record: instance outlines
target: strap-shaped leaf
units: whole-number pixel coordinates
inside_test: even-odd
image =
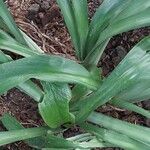
[[[85,97],[91,93],[92,91],[86,87],[82,85],[75,85],[77,86],[73,87],[72,92],[72,99],[71,100],[72,104],[70,105],[74,105],[74,101],[76,103],[78,101],[82,98]],[[90,69],[90,73],[94,75],[93,76],[100,86],[101,82],[102,84],[102,79],[100,75],[101,75],[101,68],[97,68],[96,66],[92,66]]]
[[[110,143],[116,146],[117,147],[124,148],[122,149],[136,150],[134,149],[139,150],[143,149],[145,150],[149,150],[150,148],[150,146],[147,145],[139,141],[137,141],[123,134],[121,134],[117,132],[110,130],[102,128],[99,127],[88,123],[89,124],[83,124],[81,125],[83,129],[87,130],[86,131],[91,133],[97,136],[98,139],[99,137],[102,141]]]
[[[77,83],[82,84],[89,87],[90,88],[94,89],[97,84],[97,82],[93,79],[91,75],[85,68],[78,64],[73,61],[63,58],[56,56],[50,56],[43,55],[39,56],[35,56],[27,58],[25,58],[12,62],[5,63],[0,65],[0,92],[1,94],[7,90],[20,84],[31,78],[34,78],[39,79],[44,81],[57,82],[64,82]]]
[[[13,117],[9,114],[7,113],[3,115],[1,119],[2,122],[4,126],[8,131],[25,129],[18,121],[19,120],[15,120],[17,119]],[[45,134],[43,134],[43,137],[37,137],[30,139],[25,140],[25,144],[26,143],[30,146],[38,149],[43,148],[44,143],[46,143],[44,139]],[[22,136],[21,134],[20,137]]]
[[[9,131],[0,132],[0,146],[15,142],[17,141],[24,140],[28,139],[42,136],[46,134],[47,133],[47,129],[42,127],[38,128],[34,128],[26,129],[15,130]]]
[[[124,100],[117,100],[115,99],[110,102],[111,104],[120,108],[127,109],[127,110],[135,112],[144,116],[148,118],[150,118],[150,111],[144,109],[130,102],[128,102]]]
[[[25,40],[27,45],[28,45],[28,47],[34,51],[40,52],[38,53],[40,54],[44,53],[44,52],[32,39],[26,34],[22,31],[20,29],[20,31],[23,36]]]
[[[13,19],[10,13],[4,3],[3,0],[0,0],[0,12],[1,10],[0,19],[0,29],[3,29],[12,35],[17,39],[15,40],[21,44],[18,45],[23,44],[24,46],[28,46],[33,50],[34,50],[40,53],[44,53],[43,52],[31,38],[26,35],[23,31],[19,30],[19,29]],[[27,49],[26,51],[28,51]]]
[[[147,86],[147,82],[149,82],[150,78],[150,62],[150,54],[148,53],[149,37],[148,37],[141,42],[141,48],[139,44],[129,52],[122,62],[118,65],[115,69],[96,92],[92,94],[88,97],[83,100],[80,101],[76,104],[80,111],[77,115],[77,121],[79,117],[81,122],[85,117],[87,117],[90,112],[91,112],[99,106],[100,106],[107,102],[118,95],[125,92],[126,92],[128,96],[128,91],[130,91],[133,87],[133,90],[136,84],[137,86],[139,82],[145,85],[141,90],[143,91],[149,88],[149,86]],[[137,92],[137,98],[141,93]],[[84,110],[80,107],[84,105]],[[122,99],[121,97],[120,95],[120,99]]]
[[[133,86],[131,88],[127,89],[120,93],[116,96],[118,98],[116,99],[121,99],[125,101],[127,101],[133,103],[142,101],[147,100],[150,98],[150,82],[148,81],[142,81],[138,83],[137,83]]]
[[[18,85],[17,88],[24,92],[30,96],[36,101],[38,102],[42,100],[43,96],[43,93],[41,89],[34,83],[30,80],[27,81]],[[5,54],[1,51],[0,52],[0,61],[1,63],[5,63],[11,61],[13,61],[13,59]]]
[[[142,80],[141,78],[141,80],[128,89],[127,89],[122,92],[118,94],[117,99],[126,100],[126,101],[135,102],[146,100],[150,98],[150,84],[149,80]],[[132,50],[133,51],[135,51],[133,52],[144,50],[142,51],[147,51],[147,53],[149,53],[150,47],[150,37],[147,37],[144,39],[135,46]],[[134,62],[138,57],[136,59],[136,55],[133,59],[134,59]],[[145,70],[149,69],[147,68],[147,66]],[[143,74],[144,76],[144,71]]]
[[[4,126],[7,130],[13,130],[24,129],[24,128],[15,118],[10,115],[10,114],[7,113],[5,114],[1,117],[1,120]]]
[[[72,3],[73,11],[75,17],[75,21],[79,37],[80,41],[80,54],[81,52],[80,56],[82,61],[83,60],[85,48],[85,43],[87,38],[88,30],[89,23],[88,22],[88,15],[87,0],[72,0],[71,3]]]
[[[50,146],[46,145],[48,146],[43,148],[58,148],[59,149],[60,148],[65,149],[82,148],[79,144],[80,143],[71,142],[73,141],[66,140],[63,138],[58,137],[54,136],[50,136],[52,135],[46,137],[49,145]]]
[[[8,28],[5,24],[1,17],[0,18],[0,29],[4,30],[8,32],[10,32]]]
[[[132,16],[139,13],[139,12],[143,12],[142,11],[150,8],[150,2],[147,0],[142,0],[144,1],[138,0],[133,0],[129,2],[128,7],[127,7],[122,11],[121,12],[114,21],[118,20],[117,21],[130,17],[128,16]]]
[[[48,130],[46,128],[40,127],[38,128],[34,128],[24,129],[8,131],[0,132],[0,146],[1,146],[15,142],[23,140],[31,139],[37,137],[38,139],[38,137],[46,135]],[[66,140],[62,138],[57,137],[52,135],[48,135],[44,137],[44,141],[42,141],[46,143],[42,143],[40,144],[44,146],[41,148],[47,148],[45,147],[54,148],[63,148],[67,149],[72,148],[82,148],[78,143],[74,143],[70,141]]]
[[[4,3],[3,0],[0,0],[0,13],[1,11],[0,18],[0,29],[3,29],[14,36],[16,38],[17,42],[21,43],[19,44],[24,44],[26,46],[28,45],[31,49],[40,52],[38,53],[43,53],[43,52],[31,38],[26,35],[23,31],[19,30],[19,29],[16,24],[10,13]]]
[[[28,57],[34,55],[36,55],[41,54],[39,52],[34,50],[34,51],[32,50],[28,47],[21,44],[15,40],[5,32],[1,30],[0,31],[0,49],[6,50],[12,52],[16,53],[23,56]]]
[[[87,49],[87,54],[93,52],[91,53],[96,53],[98,50],[101,55],[103,51],[103,49],[98,48],[102,43],[110,38],[115,35],[124,32],[134,29],[142,27],[149,26],[150,24],[150,19],[148,14],[150,13],[150,1],[148,0],[140,1],[142,0],[125,0],[127,1],[121,0],[114,0],[113,2],[110,0],[105,0],[101,6],[99,8],[95,14],[91,23],[90,28],[89,34],[87,42],[87,46],[86,51]],[[91,61],[92,57],[89,57],[88,60]]]
[[[73,43],[76,51],[76,54],[80,60],[83,60],[83,57],[85,49],[85,44],[88,32],[88,25],[89,27],[88,18],[88,13],[87,4],[87,0],[71,0],[73,1],[67,0],[57,0],[57,2],[59,6],[61,9],[65,21],[69,31],[72,38]]]
[[[78,33],[77,28],[75,21],[75,17],[72,9],[71,2],[72,1],[66,0],[57,0],[57,2],[59,6],[60,7],[64,17],[64,19],[69,31],[72,38],[73,43],[75,48],[77,57],[80,58],[80,41]]]
[[[99,139],[94,135],[90,133],[86,133],[82,134],[79,134],[73,137],[67,138],[67,140],[75,142],[79,142],[81,144],[78,144],[82,147],[84,147],[84,149],[92,148],[96,148],[96,147],[100,148],[109,147],[114,147],[114,145],[103,141],[100,139]],[[84,122],[83,124],[85,125]]]
[[[10,60],[11,62],[11,58],[7,55],[5,55],[0,49],[0,63],[8,62]]]
[[[74,122],[74,117],[69,111],[69,102],[71,98],[71,91],[68,85],[66,84],[60,84],[56,83],[51,84],[47,82],[43,82],[42,84],[45,92],[44,97],[41,103],[38,104],[39,110],[42,117],[46,123],[46,124],[52,128],[56,128],[65,123],[70,123]]]
[[[23,92],[32,97],[36,102],[40,102],[43,98],[44,97],[44,93],[39,86],[34,83],[30,80],[27,81],[22,83],[17,86],[18,89]]]
[[[64,139],[55,137],[55,136],[49,134],[45,134],[45,133],[43,134],[39,137],[34,138],[25,140],[26,143],[30,145],[29,146],[33,147],[37,149],[40,149],[48,147],[54,148],[57,147],[64,147],[65,149],[65,145],[68,149],[68,145],[70,147],[77,147],[79,146],[74,144],[76,143],[71,143],[71,141],[68,141]],[[25,129],[16,119],[8,114],[5,114],[1,119],[1,120],[3,124],[6,128],[6,129],[11,131],[14,130],[14,131],[17,130]],[[22,135],[20,135],[20,138],[22,138]],[[8,138],[7,136],[6,138]]]
[[[132,16],[129,16],[129,17],[119,21],[114,22],[114,23],[101,33],[101,34],[96,45],[97,45],[103,41],[104,40],[108,38],[113,36],[114,35],[124,32],[134,29],[142,27],[149,26],[150,24],[150,19],[148,14],[150,13],[150,7],[145,10]]]
[[[150,146],[150,139],[149,137],[150,133],[150,129],[148,128],[137,125],[132,124],[127,122],[112,118],[113,117],[109,117],[100,113],[93,112],[88,118],[88,122],[89,121],[95,124],[100,125],[106,128],[116,131],[120,133],[128,136],[138,141],[140,141],[148,146]]]
[[[6,114],[3,115],[1,119],[2,122],[5,128],[9,131],[15,130],[26,129],[17,121],[19,120],[15,120],[17,119],[11,116],[11,115],[6,113]],[[44,142],[43,138],[39,137],[38,138],[34,138],[30,140],[30,139],[25,140],[26,143],[32,147],[36,148],[40,149],[38,148],[42,148],[42,146],[45,141]]]
[[[86,53],[88,56],[88,53],[92,50],[96,43],[100,35],[103,30],[107,29],[107,28],[118,14],[124,9],[125,9],[131,0],[125,0],[127,1],[121,0],[105,0],[102,4],[97,10],[93,18],[92,19],[90,26],[88,37],[86,45]]]
[[[55,136],[51,135],[54,134],[51,131],[51,134],[50,133],[42,135],[41,137],[38,137],[30,139],[25,140],[26,143],[30,146],[37,149],[64,149],[81,148],[81,149],[98,147],[102,147],[111,146],[106,143],[101,142],[97,140],[90,134],[83,134],[73,137],[69,138],[65,140],[65,139]],[[25,128],[13,117],[8,114],[5,114],[1,119],[4,126],[9,130],[20,130]],[[48,132],[53,130],[48,130],[47,128],[47,132]],[[20,139],[22,136],[23,135],[20,135]],[[83,142],[86,141],[88,142]],[[7,136],[6,138],[8,138]],[[54,131],[55,133],[55,130]],[[57,130],[56,131],[57,133]]]
[[[16,40],[23,44],[25,44],[26,43],[24,39],[17,26],[16,25],[16,24],[13,19],[11,15],[3,1],[4,0],[0,0],[0,13],[1,11],[0,16],[0,21],[2,19],[5,24],[9,29],[11,33],[15,36]]]
[[[89,68],[90,66],[97,65],[102,55],[102,54],[110,40],[111,39],[109,39],[105,41],[94,49],[94,50],[89,52],[86,57],[83,63],[83,65]]]

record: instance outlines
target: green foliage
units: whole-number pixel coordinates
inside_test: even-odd
[[[74,123],[74,118],[73,114],[69,113],[69,102],[71,99],[71,91],[68,85],[66,84],[61,84],[55,83],[57,84],[52,84],[45,82],[42,83],[45,93],[44,97],[41,103],[39,103],[38,108],[39,106],[39,110],[44,120],[50,127],[57,128],[60,124],[67,123]]]
[[[10,88],[16,87],[30,96],[38,103],[39,112],[45,123],[45,127],[29,128],[25,128],[14,118],[7,113],[0,119],[8,131],[0,132],[0,146],[22,140],[35,149],[49,150],[50,149],[90,149],[98,147],[118,147],[131,150],[150,150],[150,129],[145,127],[128,123],[99,113],[94,113],[95,109],[107,103],[107,102],[117,107],[136,112],[146,117],[150,118],[150,112],[134,104],[136,102],[150,99],[150,37],[148,36],[132,48],[128,54],[108,77],[104,79],[102,77],[101,69],[96,66],[111,37],[117,34],[141,27],[150,26],[150,0],[105,0],[97,10],[90,22],[88,18],[88,11],[87,0],[56,0],[59,6],[63,15],[65,22],[72,39],[77,58],[81,64],[71,60],[57,56],[49,55],[45,55],[38,45],[34,41],[18,28],[2,0],[0,0],[0,77],[0,94],[7,92]],[[86,133],[65,139],[61,137],[65,129],[61,125],[67,129],[75,124],[80,126]],[[23,56],[18,60],[13,60],[10,53],[14,53]],[[38,80],[39,84],[32,83],[32,78]],[[6,51],[11,52],[6,55]],[[38,85],[41,84],[42,88]]]
[[[92,89],[97,89],[94,87],[97,87],[97,82],[93,78],[91,75],[85,68],[78,64],[73,61],[60,57],[56,56],[40,55],[41,56],[36,55],[38,56],[34,56],[13,61],[1,64],[0,69],[0,87],[1,85],[0,93],[4,93],[7,90],[18,85],[27,80],[31,78],[35,78],[44,81],[54,82],[54,81],[58,82],[77,83],[82,84]],[[8,83],[4,85],[3,86],[3,82]],[[8,82],[5,81],[7,80]]]
[[[122,134],[117,131],[119,130],[115,131],[114,131],[110,129],[109,130],[104,128],[100,128],[94,125],[87,123],[89,124],[81,124],[81,127],[85,129],[86,131],[94,134],[98,136],[96,137],[100,139],[99,140],[105,141],[112,144],[117,145],[119,147],[121,147],[125,149],[133,150],[137,149],[135,150],[142,150],[140,149],[148,150],[149,148],[150,147],[146,145],[141,142],[142,141],[135,140],[131,138],[125,134]],[[110,118],[109,118],[111,122],[114,119]],[[99,115],[97,116],[93,116],[98,118],[96,119],[98,119]],[[98,121],[94,121],[96,122],[97,125],[98,123]],[[93,123],[93,120],[92,121]]]
[[[88,118],[87,120],[98,125],[100,125],[104,127],[105,128],[107,128],[118,132],[128,136],[138,141],[142,141],[140,142],[147,144],[145,145],[149,145],[150,143],[149,134],[150,136],[150,129],[145,127],[140,126],[128,123],[120,120],[114,119],[112,118],[99,113],[93,112]],[[111,125],[110,123],[111,121]]]

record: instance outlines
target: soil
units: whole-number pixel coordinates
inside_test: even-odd
[[[58,7],[55,0],[6,0],[7,4],[16,22],[22,30],[26,32],[43,50],[46,53],[51,54],[55,54],[63,56],[75,60],[75,57],[70,37],[64,23]],[[40,116],[37,110],[37,104],[29,97],[23,93],[16,89],[13,89],[4,95],[0,97],[0,116],[7,112],[11,114],[17,118],[25,127],[36,127],[42,125],[43,121]],[[112,38],[106,49],[100,62],[99,61],[99,66],[102,67],[104,76],[108,76],[118,64],[125,56],[132,47],[145,36],[150,34],[150,27],[142,28],[118,35]],[[145,125],[146,126],[150,126],[150,121],[134,113],[124,110],[113,107],[109,105],[104,106],[98,110],[104,113],[115,117],[124,120],[137,124]],[[5,146],[3,149],[8,150],[31,150],[28,146],[22,142],[17,142],[17,143]],[[102,0],[88,0],[89,6],[89,19],[92,17],[97,7],[101,4]],[[77,134],[81,132],[79,128],[75,127],[70,129],[66,132],[64,134],[65,137],[69,137]],[[149,110],[150,110],[150,102],[147,101],[142,103],[137,104]],[[4,126],[0,125],[0,130],[4,130]],[[115,150],[110,148],[106,150]]]

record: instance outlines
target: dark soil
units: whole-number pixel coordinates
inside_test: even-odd
[[[16,22],[22,30],[26,32],[46,53],[61,55],[71,59],[75,59],[70,37],[65,26],[59,9],[56,4],[55,0],[22,0],[24,1],[16,0],[7,0],[8,7],[9,7],[14,17]],[[32,99],[16,89],[12,89],[5,95],[1,96],[0,101],[0,116],[7,112],[8,112],[14,116],[26,127],[35,127],[44,124],[37,110],[37,105]],[[143,28],[118,35],[112,38],[105,51],[102,59],[99,64],[103,71],[103,75],[106,76],[112,71],[125,56],[132,47],[145,36],[150,34],[150,27],[146,27],[148,28]],[[150,126],[150,121],[146,120],[142,117],[134,113],[119,109],[113,107],[109,105],[101,107],[99,110],[104,113],[115,117],[124,120],[137,124],[140,124]],[[30,148],[22,142],[17,142],[19,143],[9,145],[4,148],[6,150],[30,150]],[[100,4],[103,0],[88,0],[89,4],[89,18],[92,17],[96,9]],[[65,137],[69,137],[77,134],[82,131],[76,126],[75,128],[70,129],[66,132],[64,134]],[[138,105],[150,110],[150,102],[148,101],[143,103],[139,103]],[[3,125],[0,125],[0,130],[4,130]],[[110,148],[109,150],[114,150]]]

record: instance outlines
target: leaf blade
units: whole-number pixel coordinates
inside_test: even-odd
[[[11,15],[10,14],[10,13],[7,8],[3,1],[4,0],[0,0],[0,12],[1,12],[0,16],[6,25],[9,29],[11,33],[15,36],[16,40],[18,40],[20,43],[25,44],[25,41],[17,26],[16,25],[16,24],[13,19]]]
[[[74,116],[69,111],[69,102],[71,98],[71,92],[69,86],[66,84],[59,84],[55,83],[51,84],[51,83],[42,82],[42,83],[45,93],[44,97],[41,103],[38,104],[39,110],[42,117],[46,123],[46,124],[52,128],[56,128],[66,123],[74,123]]]
[[[84,57],[85,45],[88,32],[88,25],[89,27],[88,19],[88,15],[87,0],[73,0],[72,3],[73,10],[75,18],[76,27],[78,32],[80,43],[80,56],[82,61]]]
[[[103,139],[102,140],[102,141],[110,143],[114,145],[114,147],[119,147],[125,149],[136,150],[134,149],[139,150],[143,149],[148,150],[150,147],[150,146],[146,145],[143,143],[139,141],[137,141],[125,135],[123,135],[117,132],[110,130],[102,128],[99,127],[88,123],[88,124],[81,125],[83,129],[84,129],[89,132],[97,136],[97,138]]]
[[[132,138],[140,141],[148,145],[150,145],[150,141],[149,137],[150,133],[150,129],[145,127],[140,126],[129,123],[127,123],[127,122],[112,118],[113,117],[109,117],[100,113],[93,112],[89,117],[88,120],[89,121],[98,125],[100,125],[104,126],[104,127],[118,132],[128,136]]]
[[[1,85],[0,93],[2,93],[7,90],[22,83],[31,78],[34,78],[46,81],[55,82],[64,82],[79,83],[89,87],[90,88],[95,89],[95,85],[97,85],[97,82],[92,78],[90,74],[85,68],[78,64],[73,61],[63,58],[55,56],[50,56],[42,55],[40,56],[35,56],[18,60],[14,62],[10,62],[6,63],[0,65],[0,87]]]

